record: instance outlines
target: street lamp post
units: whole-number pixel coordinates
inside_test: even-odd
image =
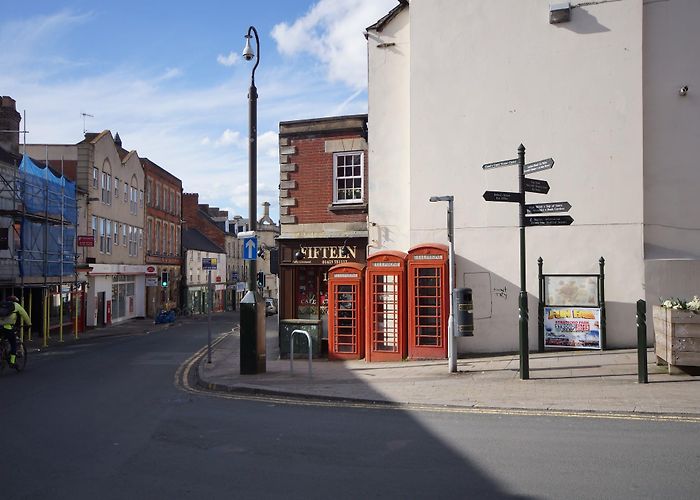
[[[450,373],[457,373],[457,350],[455,344],[454,319],[453,302],[452,298],[454,291],[455,281],[454,272],[455,268],[454,239],[454,209],[453,204],[454,200],[454,196],[450,195],[444,196],[434,196],[430,197],[430,202],[448,201],[447,222],[448,239],[450,243],[449,250],[449,311],[448,334],[448,368]]]
[[[264,373],[266,369],[265,328],[264,302],[256,287],[256,255],[247,260],[247,291],[241,303],[240,322],[240,374],[246,374]],[[242,56],[247,61],[255,60],[251,75],[251,83],[248,96],[249,104],[249,228],[253,235],[256,229],[257,179],[257,92],[255,84],[255,72],[260,61],[260,50],[258,33],[254,27],[250,25],[246,36],[246,43]],[[254,35],[257,50],[253,51],[250,42]]]

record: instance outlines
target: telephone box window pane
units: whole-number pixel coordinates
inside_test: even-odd
[[[336,321],[336,325],[335,351],[339,353],[353,353],[357,352],[357,318],[356,314],[357,300],[357,290],[355,285],[337,285],[337,296],[338,317]]]
[[[373,310],[371,311],[372,319],[372,338],[373,350],[387,352],[398,352],[399,347],[398,342],[399,338],[398,325],[399,302],[398,291],[398,277],[391,275],[374,275],[373,279],[371,291],[373,295]]]
[[[442,343],[442,298],[441,294],[442,268],[418,268],[414,281],[414,285],[416,292],[415,301],[413,305],[415,318],[415,339],[417,346],[425,346],[440,347]]]

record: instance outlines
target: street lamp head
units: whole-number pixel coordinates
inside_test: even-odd
[[[249,34],[245,35],[246,41],[245,47],[242,53],[243,58],[247,61],[248,61],[252,60],[255,56],[255,54],[250,44],[250,40],[253,36],[249,33]]]
[[[449,201],[453,201],[454,197],[451,195],[448,195],[444,196],[431,196],[429,200],[430,202]]]

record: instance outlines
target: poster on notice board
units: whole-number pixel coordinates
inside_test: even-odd
[[[600,308],[578,307],[544,307],[544,341],[545,347],[554,348],[597,349],[601,349],[600,328]]]

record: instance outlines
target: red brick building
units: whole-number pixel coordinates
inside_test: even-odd
[[[280,158],[280,213],[281,233],[278,239],[280,252],[280,319],[303,319],[318,320],[323,327],[324,339],[327,334],[327,272],[333,265],[344,262],[365,263],[368,243],[367,222],[368,193],[367,188],[368,169],[367,146],[367,115],[345,116],[281,122],[279,130]]]
[[[210,216],[208,204],[199,204],[199,193],[183,193],[182,206],[183,221],[188,228],[195,228],[219,247],[225,248],[225,230]]]
[[[180,304],[181,294],[181,282],[182,254],[181,249],[182,181],[146,157],[141,160],[145,172],[146,202],[145,247],[146,245],[145,259],[147,274],[146,299],[146,315],[153,318],[166,303]]]

